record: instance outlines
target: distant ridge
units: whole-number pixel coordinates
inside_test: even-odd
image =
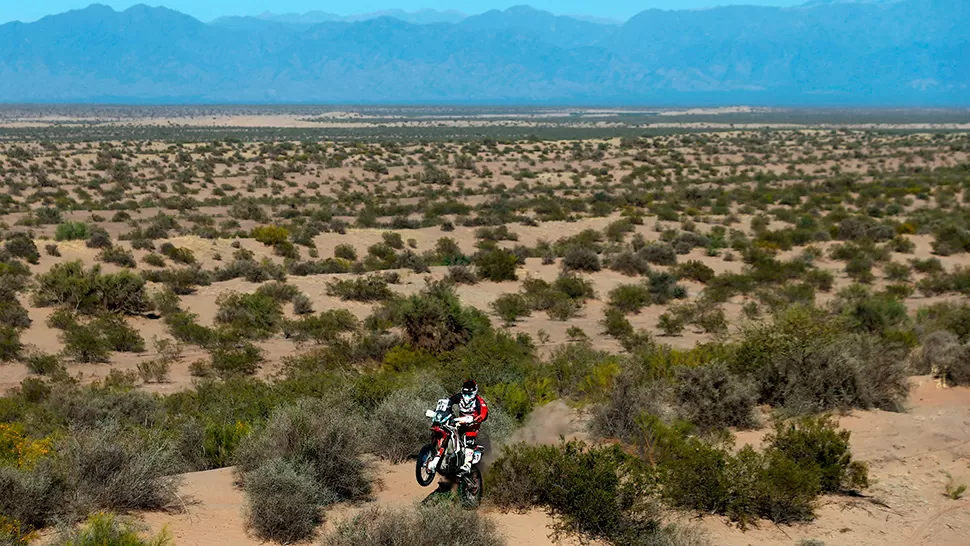
[[[892,2],[817,1],[790,9],[744,6],[682,11],[646,10],[621,24],[557,15],[523,6],[469,16],[452,12],[380,12],[332,22],[325,13],[224,18],[207,24],[173,10],[139,5],[119,13],[101,4],[44,18],[36,22],[0,24],[0,102],[109,102],[392,103],[685,104],[965,106],[970,102],[970,5],[966,0],[903,0]]]

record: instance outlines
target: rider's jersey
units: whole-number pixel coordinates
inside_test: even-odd
[[[459,413],[463,416],[473,415],[473,422],[467,427],[476,427],[486,420],[488,415],[488,408],[486,403],[480,395],[476,395],[475,399],[466,404],[461,393],[457,393],[449,398],[449,402],[452,406],[457,405],[459,408]]]

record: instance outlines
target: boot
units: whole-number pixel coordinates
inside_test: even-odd
[[[469,448],[464,448],[464,454],[463,463],[461,469],[461,473],[466,473],[470,472],[473,458],[474,454],[474,450]]]

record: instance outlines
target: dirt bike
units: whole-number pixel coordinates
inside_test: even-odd
[[[418,483],[425,487],[431,484],[436,474],[439,474],[449,482],[458,484],[458,496],[464,506],[471,508],[477,507],[481,501],[483,489],[483,481],[481,472],[477,465],[481,460],[485,448],[477,444],[474,449],[471,469],[468,473],[460,471],[464,461],[464,452],[458,427],[463,423],[451,413],[450,408],[445,409],[440,403],[437,410],[426,410],[426,416],[432,419],[432,442],[422,448],[416,462],[416,478]],[[436,467],[430,468],[435,456],[442,447],[446,448]]]

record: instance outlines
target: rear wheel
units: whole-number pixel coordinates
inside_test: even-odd
[[[483,481],[481,472],[476,465],[471,471],[462,477],[458,486],[458,491],[460,499],[464,507],[469,508],[477,508],[481,501],[483,493]]]
[[[436,469],[428,469],[428,463],[434,458],[435,448],[431,443],[422,448],[417,458],[416,465],[416,479],[419,484],[424,487],[429,486],[434,479],[436,473]]]

